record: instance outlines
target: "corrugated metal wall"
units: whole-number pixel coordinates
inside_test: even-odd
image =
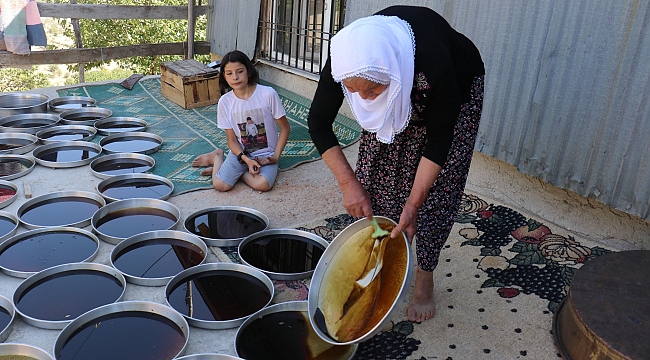
[[[650,2],[635,0],[518,1],[506,0],[450,0],[446,1],[410,1],[400,2],[427,6],[442,14],[454,27],[474,41],[482,53],[487,73],[484,111],[476,150],[514,165],[523,172],[644,219],[650,219]],[[346,23],[397,2],[385,1],[349,0]]]
[[[211,43],[211,52],[220,56],[222,56],[231,51],[236,49],[242,51],[251,58],[254,57],[261,0],[209,0],[213,7],[213,11],[208,18],[207,37]]]

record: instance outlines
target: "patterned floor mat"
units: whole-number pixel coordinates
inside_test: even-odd
[[[212,188],[210,176],[201,176],[196,168],[191,168],[191,161],[198,155],[212,151],[216,148],[227,149],[227,142],[224,131],[217,128],[216,105],[187,110],[170,101],[161,95],[159,78],[140,80],[132,90],[128,90],[116,83],[83,86],[58,90],[59,96],[89,96],[96,100],[99,107],[110,109],[114,116],[135,117],[145,120],[148,124],[147,131],[162,136],[165,142],[159,151],[150,155],[157,161],[152,173],[166,177],[174,183],[174,195],[198,189]],[[275,87],[285,108],[291,127],[291,134],[280,161],[280,170],[286,170],[303,163],[315,160],[320,158],[307,130],[307,117],[311,101],[288,90],[266,83],[264,84]],[[336,119],[334,128],[340,143],[344,147],[352,144],[359,139],[360,129],[357,122],[340,114]],[[94,142],[100,140],[99,135]]]

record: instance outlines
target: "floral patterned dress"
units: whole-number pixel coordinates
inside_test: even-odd
[[[412,116],[409,126],[401,133],[396,136],[392,144],[378,142],[374,134],[363,130],[356,169],[356,176],[370,194],[374,214],[387,217],[398,221],[405,203],[410,194],[414,181],[417,168],[427,142],[426,129],[420,116],[425,106],[425,95],[430,86],[424,73],[416,73],[412,94]],[[454,219],[460,204],[469,170],[483,105],[484,76],[476,76],[472,84],[469,101],[461,105],[454,131],[452,143],[447,159],[439,176],[430,190],[427,199],[419,210],[416,234],[416,248],[418,264],[422,270],[433,271],[438,263],[440,252],[445,243],[454,223]]]

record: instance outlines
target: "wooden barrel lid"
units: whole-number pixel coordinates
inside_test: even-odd
[[[609,253],[589,261],[574,274],[568,296],[562,308],[558,309],[559,318],[555,327],[556,336],[560,336],[565,357],[576,359],[582,358],[589,359],[645,359],[650,353],[650,281],[650,250]]]

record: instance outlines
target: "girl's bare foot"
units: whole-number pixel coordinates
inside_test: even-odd
[[[200,175],[205,176],[212,176],[213,168],[214,167],[209,167],[200,171]]]
[[[215,156],[219,155],[223,156],[224,152],[220,149],[215,149],[215,150],[209,153],[203,154],[198,156],[192,161],[191,166],[194,167],[200,167],[213,166],[214,164],[214,160]]]
[[[421,270],[418,266],[417,270],[413,300],[407,310],[407,317],[409,321],[416,322],[422,322],[434,317],[435,313],[435,305],[433,292],[434,288],[433,276],[432,272]]]

